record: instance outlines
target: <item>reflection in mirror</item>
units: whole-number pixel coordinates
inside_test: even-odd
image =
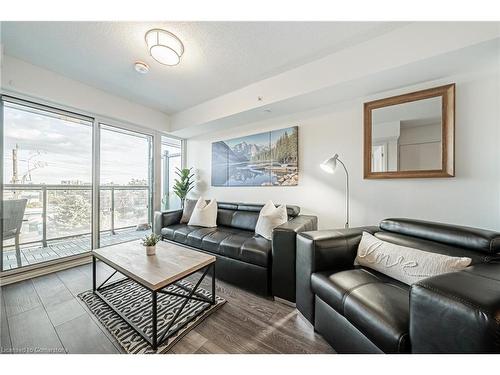
[[[442,96],[430,98],[379,108],[372,110],[371,168],[371,172],[386,172],[430,170],[440,170],[442,163]]]

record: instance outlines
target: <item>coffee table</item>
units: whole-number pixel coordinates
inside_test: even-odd
[[[96,249],[91,252],[93,259],[92,269],[93,291],[98,296],[152,346],[153,350],[175,333],[180,328],[172,329],[174,323],[179,316],[189,300],[195,300],[207,303],[207,308],[215,304],[215,256],[192,250],[176,244],[162,241],[156,245],[156,254],[148,257],[144,248],[139,240]],[[124,312],[115,307],[100,291],[124,280],[123,279],[109,283],[107,282],[118,272],[123,274],[126,279],[130,279],[152,292],[152,335],[148,335],[125,316]],[[157,322],[158,316],[157,293],[162,293],[184,298],[183,302],[163,332],[158,332]],[[176,285],[187,292],[187,295],[166,290],[171,285],[199,271],[204,271],[192,290],[181,284]],[[115,270],[101,285],[96,286],[96,262],[97,258]],[[210,299],[196,291],[210,269],[212,274],[212,294]],[[201,310],[198,314],[192,317],[189,321],[193,320],[205,310]]]

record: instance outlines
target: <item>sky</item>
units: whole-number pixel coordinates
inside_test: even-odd
[[[37,113],[27,112],[11,106],[4,106],[4,183],[10,183],[12,178],[12,151],[18,144],[18,170],[19,178],[27,174],[28,164],[38,163],[39,167],[31,172],[31,181],[25,183],[43,184],[60,184],[62,180],[79,180],[90,184],[92,176],[92,130],[91,123],[82,121],[76,122]],[[126,184],[132,179],[148,179],[148,152],[149,144],[146,138],[112,131],[110,127],[101,129],[101,184],[113,183],[118,184]]]
[[[235,138],[223,141],[231,148],[240,143],[245,142],[248,144],[256,144],[262,146],[268,146],[275,144],[273,143],[286,132],[289,134],[291,134],[293,130],[293,127],[285,128],[271,131],[271,132],[266,132]],[[270,133],[272,134],[270,138]]]

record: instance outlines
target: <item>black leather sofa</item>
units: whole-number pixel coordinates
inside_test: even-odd
[[[305,232],[297,236],[297,309],[313,324],[315,328],[339,353],[500,353],[500,233],[472,228],[406,219],[386,219],[381,222],[379,227],[371,227]],[[409,286],[370,269],[353,265],[357,250],[363,231],[368,231],[382,240],[431,252],[456,256],[464,256],[472,258],[472,264],[464,270],[428,278]]]
[[[231,203],[218,202],[217,228],[204,228],[180,223],[182,210],[155,213],[154,222],[154,232],[161,236],[165,240],[173,241],[215,255],[217,259],[216,266],[216,274],[217,278],[263,295],[272,295],[291,302],[295,302],[296,234],[303,231],[317,230],[317,216],[299,215],[301,209],[296,206],[287,206],[288,222],[274,229],[271,241],[255,234],[255,228],[260,211],[263,205],[257,204]]]

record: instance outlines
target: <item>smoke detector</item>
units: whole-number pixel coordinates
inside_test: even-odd
[[[149,71],[149,66],[145,63],[141,61],[137,61],[134,63],[134,67],[135,71],[141,74],[147,74]]]

